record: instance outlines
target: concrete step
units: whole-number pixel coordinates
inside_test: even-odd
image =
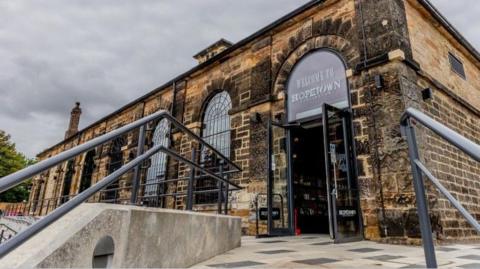
[[[241,234],[241,219],[236,217],[171,210],[122,205],[86,203],[76,208],[34,236],[4,257],[0,263],[0,268],[28,268],[43,267],[62,268],[66,267],[81,268],[92,267],[93,263],[122,268],[138,267],[143,268],[174,267],[188,267],[240,246]]]

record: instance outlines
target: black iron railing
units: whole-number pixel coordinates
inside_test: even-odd
[[[0,246],[0,258],[7,254],[32,236],[82,203],[93,199],[95,202],[95,194],[99,201],[141,205],[146,198],[137,196],[142,185],[140,181],[140,170],[143,163],[156,153],[161,152],[173,159],[188,166],[190,170],[190,176],[186,178],[178,178],[169,182],[187,180],[187,191],[182,193],[175,191],[175,193],[161,194],[165,195],[186,196],[186,210],[192,210],[194,195],[201,192],[193,190],[195,182],[206,177],[217,182],[218,189],[209,191],[218,192],[218,212],[222,213],[222,201],[225,205],[225,213],[227,213],[229,192],[241,189],[239,185],[228,180],[226,174],[242,171],[238,166],[216,149],[183,125],[166,111],[160,111],[93,139],[57,155],[0,179],[0,193],[5,191],[21,183],[38,174],[120,136],[135,129],[140,128],[136,158],[127,163],[84,191],[76,195],[51,198],[27,203],[9,211],[17,215],[30,215],[33,208],[40,208],[41,215],[46,214],[45,216]],[[216,171],[203,167],[196,157],[197,148],[192,148],[192,158],[188,159],[169,148],[162,145],[154,146],[144,152],[146,124],[159,119],[166,119],[181,132],[188,136],[197,144],[203,148],[207,148],[219,160],[220,166]],[[105,188],[118,181],[120,177],[134,168],[132,185],[128,187],[131,194],[129,198],[115,197],[110,201],[103,200],[101,192],[112,191],[112,189],[105,190]],[[116,192],[124,187],[116,187]]]
[[[423,179],[423,174],[436,187],[471,225],[476,231],[480,233],[480,225],[476,219],[461,205],[429,170],[420,161],[414,126],[414,123],[419,123],[432,131],[439,136],[458,148],[478,162],[480,162],[480,146],[449,128],[433,119],[421,112],[413,108],[408,108],[401,118],[401,126],[402,134],[407,138],[409,154],[413,176],[413,183],[416,197],[420,228],[421,232],[425,255],[427,268],[437,268],[437,264],[432,233],[432,229],[429,216],[426,194]]]
[[[0,223],[0,244],[8,240],[18,232],[16,231],[7,225],[3,223]]]

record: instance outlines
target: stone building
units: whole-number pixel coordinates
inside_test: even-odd
[[[304,5],[235,44],[222,39],[194,56],[200,62],[193,68],[81,130],[76,130],[80,113],[79,106],[74,109],[66,139],[38,154],[38,159],[44,159],[162,109],[168,110],[187,127],[198,134],[241,167],[243,171],[229,175],[230,179],[245,188],[230,195],[228,213],[243,217],[244,234],[256,234],[256,200],[260,209],[265,207],[267,192],[272,194],[272,222],[268,231],[265,220],[259,220],[260,233],[280,234],[309,233],[330,233],[340,239],[363,238],[371,240],[405,243],[417,243],[420,236],[406,142],[400,133],[399,118],[407,107],[417,108],[476,142],[480,144],[480,55],[427,0],[315,0]],[[37,201],[31,212],[41,214],[96,182],[136,156],[138,132],[132,132],[34,178],[30,201]],[[419,128],[418,135],[422,159],[433,172],[477,218],[480,214],[480,166],[429,131]],[[434,233],[438,240],[476,240],[480,238],[443,198],[429,185],[429,203]],[[188,137],[162,122],[148,125],[146,146],[164,143],[189,158],[192,146]],[[162,155],[156,155],[142,169],[142,183],[187,176],[189,169]],[[127,202],[133,175],[128,172],[114,187],[102,194],[103,199],[116,199]],[[163,187],[143,188],[143,197],[185,190],[185,184],[162,184]],[[193,210],[216,212],[216,198],[211,195],[198,195]],[[179,209],[185,209],[185,197],[169,197],[161,206]],[[197,189],[213,188],[206,180],[197,182]],[[342,210],[332,210],[332,203]],[[337,196],[330,195],[334,187]],[[332,234],[334,227],[338,234]]]

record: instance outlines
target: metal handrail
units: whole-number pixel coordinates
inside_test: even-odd
[[[425,126],[450,143],[454,145],[461,150],[480,163],[480,145],[477,144],[459,134],[455,131],[440,123],[416,109],[412,108],[408,108],[402,116],[401,119],[401,125],[406,126],[409,118],[413,118],[418,122]]]
[[[240,172],[241,168],[212,146],[206,142],[200,137],[189,129],[184,126],[175,118],[165,111],[161,110],[117,129],[113,130],[108,133],[88,141],[85,143],[63,152],[57,155],[37,163],[19,171],[4,177],[0,179],[0,193],[1,193],[21,183],[25,180],[67,160],[107,142],[134,129],[138,128],[154,120],[165,118],[170,121],[173,125],[204,145],[218,156],[224,161]]]
[[[4,226],[5,228],[9,230],[15,234],[19,233],[18,232],[14,230],[14,229],[3,223],[0,223],[0,226]]]
[[[228,196],[228,186],[232,186],[236,191],[243,188],[223,177],[223,163],[230,165],[234,170],[241,171],[240,167],[235,164],[216,149],[186,127],[165,111],[159,111],[120,128],[112,131],[50,158],[5,177],[0,179],[0,193],[5,191],[19,184],[35,175],[104,143],[136,128],[140,127],[140,137],[144,137],[145,125],[151,121],[161,118],[169,120],[172,124],[192,137],[203,146],[207,147],[223,161],[220,169],[221,171],[219,175],[194,162],[196,159],[189,160],[170,149],[161,145],[155,146],[145,152],[138,151],[137,157],[124,165],[92,186],[72,198],[35,223],[16,235],[15,237],[0,246],[0,258],[4,256],[34,235],[100,191],[116,181],[124,174],[132,169],[136,169],[147,159],[158,152],[162,152],[170,157],[188,165],[192,170],[191,174],[194,175],[195,171],[199,171],[220,182],[220,192],[224,183],[226,183]],[[189,188],[193,187],[192,179],[189,183]],[[189,194],[189,199],[188,203],[191,203],[191,194]],[[139,146],[143,139],[139,138]],[[195,150],[191,150],[194,157]],[[135,187],[131,192],[136,192]]]
[[[171,151],[163,146],[159,145],[152,148],[123,166],[95,184],[54,210],[49,214],[15,236],[4,244],[0,246],[0,257],[2,257],[40,231],[79,205],[104,188],[113,183],[120,177],[153,155],[158,152],[162,152],[170,156],[186,163],[194,167],[200,171],[209,175],[213,178],[233,186],[237,189],[241,189],[241,187],[225,179],[220,177],[209,171]]]
[[[440,182],[419,160],[416,160],[415,163],[430,180],[436,187],[452,204],[466,219],[479,233],[480,231],[480,225],[474,217],[455,199],[452,195]]]
[[[416,198],[419,221],[427,268],[437,268],[437,263],[432,234],[432,229],[429,217],[425,188],[423,181],[424,174],[434,185],[472,226],[476,231],[480,233],[480,225],[476,219],[460,204],[440,182],[423,164],[420,160],[419,155],[414,126],[414,122],[418,122],[432,131],[436,134],[461,150],[476,161],[480,162],[480,145],[475,143],[416,109],[412,108],[408,108],[402,116],[400,121],[402,133],[407,139],[409,155],[413,177],[413,182]]]

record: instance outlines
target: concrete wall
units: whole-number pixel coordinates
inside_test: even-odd
[[[112,266],[125,268],[138,267],[144,268],[177,267],[188,267],[239,246],[241,237],[241,223],[239,218],[217,215],[211,215],[188,212],[117,205],[99,204],[84,204],[51,225],[3,258],[0,263],[0,268],[49,268],[68,267],[85,268],[92,267],[92,260],[95,247],[101,238],[109,236],[114,240],[114,251]]]

